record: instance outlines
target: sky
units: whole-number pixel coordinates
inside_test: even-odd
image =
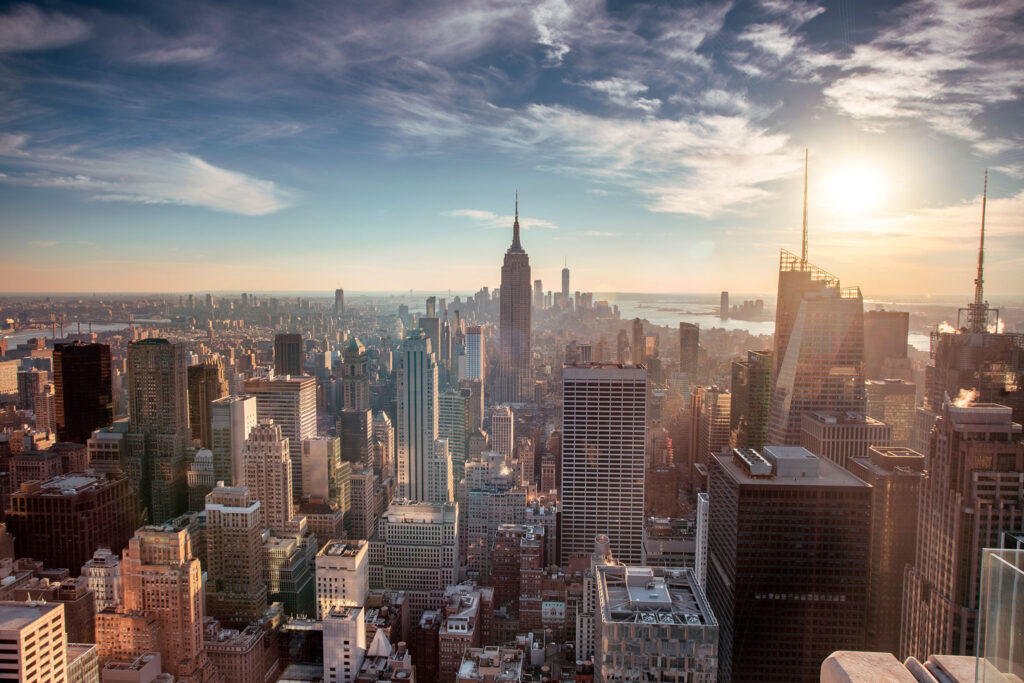
[[[890,294],[973,296],[984,174],[988,168],[986,292],[996,297],[1024,294],[1024,0],[913,0],[902,2],[767,0],[724,2],[602,2],[590,0],[395,2],[140,2],[3,4],[0,10],[0,291],[151,291],[474,290],[498,285],[518,190],[523,245],[545,289],[558,289],[563,262],[573,271],[573,290],[644,292],[774,292],[780,249],[800,250],[805,149],[808,155],[809,260],[871,296]]]

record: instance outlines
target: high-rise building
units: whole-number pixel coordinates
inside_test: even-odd
[[[642,553],[642,535],[644,508],[644,474],[646,445],[647,389],[646,369],[642,366],[624,366],[592,363],[587,365],[564,365],[563,370],[563,405],[561,454],[562,492],[561,563],[566,566],[570,557],[591,551],[597,534],[608,534],[615,557],[627,563],[639,564]]]
[[[679,327],[679,342],[680,346],[679,365],[680,371],[687,373],[692,381],[695,376],[697,369],[699,349],[699,325],[685,322],[680,322]]]
[[[245,465],[245,485],[259,503],[260,524],[279,534],[286,534],[294,531],[292,468],[289,453],[288,439],[283,436],[281,427],[272,421],[261,421],[251,431],[244,448],[243,454]]]
[[[97,548],[104,547],[120,552],[128,543],[139,520],[137,502],[124,475],[114,474],[110,478],[100,475],[76,473],[56,477],[47,481],[32,481],[22,484],[21,489],[10,494],[6,516],[7,529],[15,538],[16,557],[28,557],[44,562],[47,567],[80,567],[90,559]]]
[[[462,479],[467,459],[467,452],[469,432],[470,409],[469,404],[471,392],[467,389],[449,389],[438,394],[438,436],[447,440],[449,453],[452,461],[453,481],[457,483]]]
[[[288,438],[292,467],[293,480],[297,493],[302,491],[301,451],[303,440],[317,435],[316,410],[316,381],[314,377],[300,376],[245,380],[243,392],[256,398],[258,421],[272,420],[281,430],[283,437]]]
[[[371,410],[343,409],[339,415],[337,426],[337,433],[340,438],[341,456],[344,461],[352,463],[356,466],[368,467],[373,465],[373,418]]]
[[[334,299],[334,312],[336,316],[343,316],[345,312],[344,309],[344,289],[339,288],[335,290]]]
[[[953,403],[947,399],[930,437],[927,471],[921,484],[915,561],[907,570],[904,594],[900,657],[913,656],[922,661],[930,652],[974,656],[978,625],[979,565],[983,548],[1002,547],[1002,534],[1024,530],[1024,509],[1020,504],[1024,474],[1024,445],[1021,441],[1022,427],[1013,421],[1011,408],[991,403],[970,403],[964,400]]]
[[[206,596],[209,614],[223,622],[244,626],[260,618],[267,608],[267,587],[264,581],[263,552],[263,525],[260,513],[261,504],[246,487],[231,487],[219,486],[207,495],[205,503],[206,523],[207,571]]]
[[[720,626],[718,681],[818,681],[822,660],[835,650],[863,650],[869,556],[871,487],[845,470],[798,447],[767,446],[761,451],[742,449],[710,457],[707,594]],[[756,527],[756,539],[743,531]]]
[[[486,356],[485,349],[485,343],[480,326],[472,326],[467,328],[465,340],[465,363],[466,365],[463,379],[470,380],[483,380]]]
[[[729,391],[715,386],[700,388],[699,412],[695,411],[694,416],[696,423],[693,433],[695,437],[695,447],[693,455],[696,464],[706,467],[711,453],[717,453],[730,444],[731,396]]]
[[[323,651],[324,655],[323,678],[324,683],[353,683],[366,655],[367,648],[364,609],[360,606],[335,606],[323,618]]]
[[[533,305],[535,310],[542,310],[544,307],[544,293],[542,280],[534,280],[534,290]]]
[[[432,450],[426,462],[426,473],[425,502],[436,503],[445,503],[454,501],[454,488],[451,456],[448,447],[447,439],[434,439]]]
[[[187,491],[185,452],[191,441],[188,417],[186,354],[184,347],[161,338],[150,338],[128,343],[128,400],[129,404],[128,471],[130,485],[139,486],[138,494],[149,519],[160,522],[173,518],[186,509]]]
[[[728,291],[722,291],[720,298],[720,305],[719,318],[726,321],[730,316],[730,312],[729,295]]]
[[[368,555],[368,542],[364,540],[345,540],[325,539],[324,544],[315,559],[316,587],[316,619],[323,619],[335,607],[362,607],[366,601],[369,584]]]
[[[469,392],[469,419],[468,423],[470,436],[476,431],[482,429],[484,413],[484,388],[482,380],[462,380],[459,384],[460,389]]]
[[[343,375],[342,379],[343,387],[343,405],[346,410],[370,410],[368,363],[365,347],[354,336],[346,347],[343,358]]]
[[[501,346],[498,400],[504,402],[523,403],[533,400],[532,354],[531,345],[531,272],[528,255],[520,244],[520,228],[518,218],[518,202],[516,202],[512,244],[506,252],[501,272],[500,321],[500,342]]]
[[[277,333],[274,338],[274,371],[276,375],[293,376],[300,376],[304,374],[304,357],[303,340],[301,334],[295,334]]]
[[[514,440],[514,416],[510,407],[506,405],[496,406],[492,415],[490,442],[490,449],[500,453],[508,459],[512,459]]]
[[[896,377],[909,378],[910,368],[907,353],[909,326],[909,312],[877,310],[864,311],[864,374],[867,379],[883,379]]]
[[[809,411],[842,412],[865,412],[865,398],[863,364],[863,299],[859,288],[841,288],[838,279],[783,250],[781,258],[776,330],[776,371],[771,401],[767,443],[778,445],[799,445],[802,414]]]
[[[39,430],[44,430],[56,433],[56,399],[54,385],[51,383],[46,383],[40,388],[39,392],[34,395],[32,404],[35,412],[35,427]]]
[[[378,480],[373,469],[353,469],[351,476],[350,536],[357,539],[368,539],[372,537],[377,527],[377,513],[378,509],[375,493]]]
[[[400,352],[398,375],[397,420],[397,467],[399,496],[417,501],[426,500],[426,488],[427,462],[432,453],[438,429],[438,370],[429,340],[422,330],[413,330],[405,339]]]
[[[597,681],[643,680],[655,672],[663,680],[715,680],[718,665],[719,631],[718,624],[701,587],[690,569],[612,565],[596,567],[597,594],[594,665]]]
[[[771,351],[748,351],[747,361],[733,361],[732,368],[730,415],[730,444],[734,447],[758,449],[765,445],[770,405],[771,387],[772,355]]]
[[[92,591],[95,602],[95,613],[108,609],[115,609],[123,603],[123,580],[120,556],[109,548],[101,547],[96,549],[92,557],[82,566],[81,576],[85,577],[88,588]]]
[[[458,505],[454,503],[435,504],[411,502],[396,498],[381,517],[376,532],[370,540],[370,588],[406,590],[411,623],[417,623],[424,610],[437,609],[441,606],[446,586],[457,583],[459,562],[459,544]]]
[[[210,405],[211,439],[211,450],[213,454],[214,476],[216,481],[221,481],[230,486],[244,485],[244,475],[245,469],[243,452],[246,440],[253,427],[257,424],[257,402],[255,396],[227,396],[214,400]]]
[[[373,431],[376,449],[380,452],[379,465],[375,455],[375,467],[379,468],[385,478],[394,476],[396,441],[395,432],[390,419],[386,413],[382,411],[374,414],[373,419]]]
[[[643,363],[645,355],[645,342],[643,321],[639,318],[635,318],[632,322],[632,340],[631,345],[632,363],[635,365]]]
[[[313,498],[331,502],[337,505],[341,505],[342,489],[342,465],[340,440],[336,437],[319,436],[302,441],[303,470],[304,474],[302,496],[303,500]]]
[[[223,367],[219,362],[189,366],[187,370],[189,422],[193,439],[198,439],[204,448],[210,448],[212,444],[212,429],[211,402],[226,396],[228,392],[228,386],[223,375]]]
[[[901,614],[905,567],[913,564],[918,524],[919,496],[924,466],[924,456],[907,448],[871,446],[866,457],[850,458],[846,466],[849,471],[872,486],[871,505],[871,545],[865,649],[874,652],[899,652],[900,644]]]
[[[55,422],[58,441],[86,443],[93,430],[111,425],[113,417],[113,401],[110,347],[104,344],[87,344],[76,342],[69,344],[54,344],[53,356]]]
[[[801,428],[801,447],[846,469],[848,459],[867,457],[870,446],[888,447],[892,445],[891,432],[889,425],[862,414],[853,412],[836,414],[815,411],[804,413]]]
[[[0,606],[0,641],[3,645],[3,677],[8,680],[17,680],[23,683],[49,683],[67,680],[67,638],[65,632],[64,606],[58,603],[1,601]]]
[[[35,367],[17,371],[17,380],[18,398],[17,404],[19,408],[35,411],[34,404],[35,395],[39,393],[43,385],[49,382],[49,372]]]
[[[466,566],[478,572],[481,578],[489,576],[491,568],[491,554],[496,532],[501,525],[508,524],[520,525],[525,523],[527,492],[526,488],[519,485],[518,478],[510,466],[508,458],[497,452],[489,452],[468,462],[459,497],[460,527],[460,536],[463,542],[460,553]]]
[[[561,272],[561,294],[564,302],[569,302],[570,286],[570,272],[566,263]]]
[[[123,565],[124,587],[124,605],[126,612],[147,611],[155,613],[159,631],[159,650],[164,670],[176,677],[183,677],[190,681],[208,681],[216,678],[203,648],[203,585],[200,561],[194,557],[188,529],[162,525],[140,527],[124,552]]]
[[[899,379],[869,380],[865,381],[866,401],[866,415],[890,425],[892,432],[892,443],[896,446],[907,446],[913,441],[915,420],[916,384]]]

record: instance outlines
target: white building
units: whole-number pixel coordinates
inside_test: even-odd
[[[226,485],[244,486],[244,469],[243,448],[250,432],[257,423],[257,406],[255,397],[234,395],[213,400],[210,405],[211,427],[211,448],[214,458],[214,475],[216,481],[224,481]]]
[[[316,611],[317,619],[322,619],[336,607],[360,607],[364,605],[368,591],[369,582],[368,559],[368,544],[366,540],[330,540],[325,544],[316,557],[315,563],[316,579]]]
[[[696,553],[694,571],[695,577],[702,590],[706,590],[707,563],[708,553],[708,529],[709,493],[702,492],[697,494],[697,504],[696,519],[697,523],[696,536]]]
[[[334,607],[323,619],[324,683],[352,683],[359,671],[366,653],[366,637],[363,607]]]
[[[244,448],[246,486],[260,502],[261,522],[263,526],[271,529],[279,535],[293,531],[292,478],[289,451],[289,440],[282,436],[282,429],[274,421],[262,421],[251,431]]]
[[[645,367],[607,363],[565,364],[563,369],[562,494],[561,563],[566,566],[575,554],[591,552],[595,536],[607,533],[614,557],[625,563],[639,564],[642,557],[643,520],[646,438],[646,394],[647,372]]]
[[[432,454],[427,462],[426,483],[426,502],[437,503],[445,503],[454,501],[453,471],[452,460],[448,447],[449,441],[443,438],[434,440]]]
[[[438,374],[436,360],[431,347],[430,341],[422,330],[412,330],[406,338],[399,352],[397,400],[397,458],[398,496],[420,501],[427,500],[427,466],[433,450],[438,430],[437,390]]]
[[[289,440],[289,451],[292,467],[295,490],[301,492],[302,488],[301,452],[303,440],[314,437],[317,433],[316,414],[316,381],[314,377],[285,375],[269,379],[254,379],[245,381],[245,392],[256,397],[257,415],[258,421],[273,420],[281,429],[283,436]]]
[[[513,455],[514,435],[514,416],[510,406],[502,405],[495,408],[492,416],[490,442],[491,450],[502,453],[506,457],[511,459]]]
[[[123,600],[123,588],[120,558],[108,548],[99,548],[94,553],[93,557],[82,567],[81,574],[86,577],[88,588],[93,591],[96,608],[96,612],[120,606]]]
[[[467,329],[465,337],[465,370],[463,376],[459,379],[474,379],[483,380],[484,374],[485,344],[481,328],[477,326],[472,326]]]

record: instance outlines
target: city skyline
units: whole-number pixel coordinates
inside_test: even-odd
[[[1020,48],[1014,43],[1017,5],[922,1],[858,6],[856,12],[790,0],[669,6],[657,5],[447,3],[410,9],[309,6],[294,14],[271,5],[256,6],[242,20],[231,9],[181,3],[166,7],[15,5],[0,14],[0,60],[7,103],[0,141],[0,196],[7,210],[0,226],[5,243],[31,258],[12,263],[5,289],[25,292],[120,291],[265,291],[450,289],[468,292],[489,284],[512,222],[513,191],[524,195],[521,220],[536,276],[553,292],[566,257],[579,290],[633,292],[770,291],[776,251],[800,244],[802,151],[810,149],[810,259],[873,293],[954,294],[970,288],[984,168],[989,168],[987,292],[994,298],[1021,291],[1024,181],[1018,143]],[[428,247],[449,255],[443,276],[419,256]],[[30,264],[38,258],[54,266],[44,272]]]

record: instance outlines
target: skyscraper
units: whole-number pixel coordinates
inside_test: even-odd
[[[447,440],[453,468],[453,483],[461,481],[466,463],[469,432],[470,410],[469,404],[471,392],[467,389],[450,389],[438,394],[438,436]]]
[[[216,481],[222,481],[229,486],[242,486],[244,481],[244,446],[250,432],[257,423],[257,402],[255,396],[228,396],[212,401],[210,407],[211,433],[211,450],[213,454],[214,476]]]
[[[505,405],[495,407],[491,421],[491,435],[490,440],[491,450],[501,453],[510,460],[513,454],[514,436],[514,416],[510,407]]]
[[[865,347],[864,358],[866,379],[883,379],[897,377],[909,378],[910,366],[907,357],[907,347],[909,327],[909,312],[899,311],[872,310],[864,312],[864,337]]]
[[[563,301],[563,305],[567,305],[569,300],[570,288],[570,272],[566,263],[561,272],[561,293]]]
[[[632,322],[632,338],[631,347],[632,363],[635,365],[642,363],[644,360],[645,348],[644,325],[640,318],[635,318]]]
[[[466,330],[465,351],[466,365],[465,370],[464,379],[471,380],[483,380],[486,356],[482,331],[479,326],[471,326]]]
[[[223,367],[219,362],[189,366],[187,370],[188,386],[189,419],[192,438],[198,439],[204,448],[210,448],[212,444],[212,431],[211,402],[226,396],[228,392],[227,384],[223,376]]]
[[[747,361],[733,361],[732,368],[730,419],[730,444],[735,447],[758,449],[765,445],[770,405],[772,360],[772,351],[748,351]]]
[[[340,288],[335,290],[334,299],[334,312],[336,316],[344,316],[344,290]]]
[[[368,364],[365,348],[354,336],[345,349],[343,360],[343,404],[345,409],[360,410],[370,410]]]
[[[513,228],[513,241],[506,253],[501,271],[500,324],[500,334],[501,352],[500,356],[499,401],[521,403],[532,400],[533,394],[531,332],[531,271],[528,256],[520,244],[520,228],[518,218],[518,203],[516,200],[516,210]]]
[[[544,306],[544,293],[542,280],[534,280],[534,290],[533,305],[535,310],[541,310]]]
[[[720,298],[720,305],[719,318],[726,321],[730,316],[729,292],[722,290]]]
[[[715,386],[700,388],[700,411],[694,415],[697,422],[694,432],[696,448],[693,454],[694,463],[706,468],[710,454],[719,452],[730,444],[731,395],[729,391]]]
[[[57,439],[64,442],[85,443],[90,437],[93,430],[110,425],[113,418],[113,404],[110,347],[104,344],[86,344],[75,342],[71,344],[54,344],[53,365],[55,397],[54,402]]]
[[[129,482],[140,487],[138,493],[150,520],[162,522],[177,516],[186,509],[185,449],[190,445],[191,435],[188,422],[186,361],[184,347],[159,338],[150,338],[128,344],[128,397],[129,405],[128,468]]]
[[[65,610],[63,604],[39,602],[12,601],[0,601],[0,640],[4,645],[4,673],[12,680],[19,680],[25,683],[44,683],[67,680],[67,639],[65,629]]]
[[[427,461],[431,454],[438,430],[437,388],[438,372],[430,341],[422,330],[413,330],[407,336],[400,350],[398,374],[397,421],[397,461],[399,496],[416,501],[426,500]]]
[[[316,381],[314,377],[300,376],[283,376],[272,379],[254,379],[246,380],[244,386],[245,393],[256,397],[257,417],[259,421],[271,420],[281,429],[283,437],[288,438],[295,491],[302,492],[302,473],[301,469],[302,441],[315,436],[317,432],[316,413]]]
[[[597,534],[608,534],[615,557],[629,564],[639,564],[642,556],[642,533],[644,509],[644,476],[646,441],[646,369],[642,366],[591,363],[586,365],[568,365],[563,366],[562,491],[561,561],[565,566],[574,554],[590,552]]]
[[[298,376],[303,375],[304,358],[302,334],[291,334],[279,333],[274,336],[274,352],[275,374]]]
[[[260,521],[262,526],[282,535],[293,532],[292,473],[288,439],[283,436],[281,427],[272,421],[262,421],[251,431],[244,448],[245,476],[246,486],[260,503]]]
[[[720,626],[718,681],[725,683],[751,680],[818,683],[822,660],[835,650],[863,650],[869,552],[871,487],[847,471],[800,448],[767,446],[760,452],[750,449],[735,449],[730,453],[711,456],[709,483],[707,594]],[[753,535],[744,530],[757,528]]]
[[[267,591],[263,571],[263,529],[260,511],[261,504],[247,487],[229,487],[219,486],[207,495],[205,502],[207,561],[207,604],[211,615],[224,622],[244,626],[260,618],[267,607]]]
[[[688,374],[692,383],[697,369],[699,346],[699,325],[691,323],[680,322],[679,327],[679,340],[680,346],[679,367],[680,371]]]
[[[1024,510],[1020,505],[1024,467],[1024,447],[1021,424],[1013,422],[1011,408],[991,403],[971,403],[968,396],[954,403],[947,398],[929,440],[927,471],[921,485],[915,562],[907,570],[904,594],[900,657],[913,656],[922,660],[931,653],[974,655],[978,622],[978,569],[983,548],[1002,547],[1002,533],[1024,531]]]

